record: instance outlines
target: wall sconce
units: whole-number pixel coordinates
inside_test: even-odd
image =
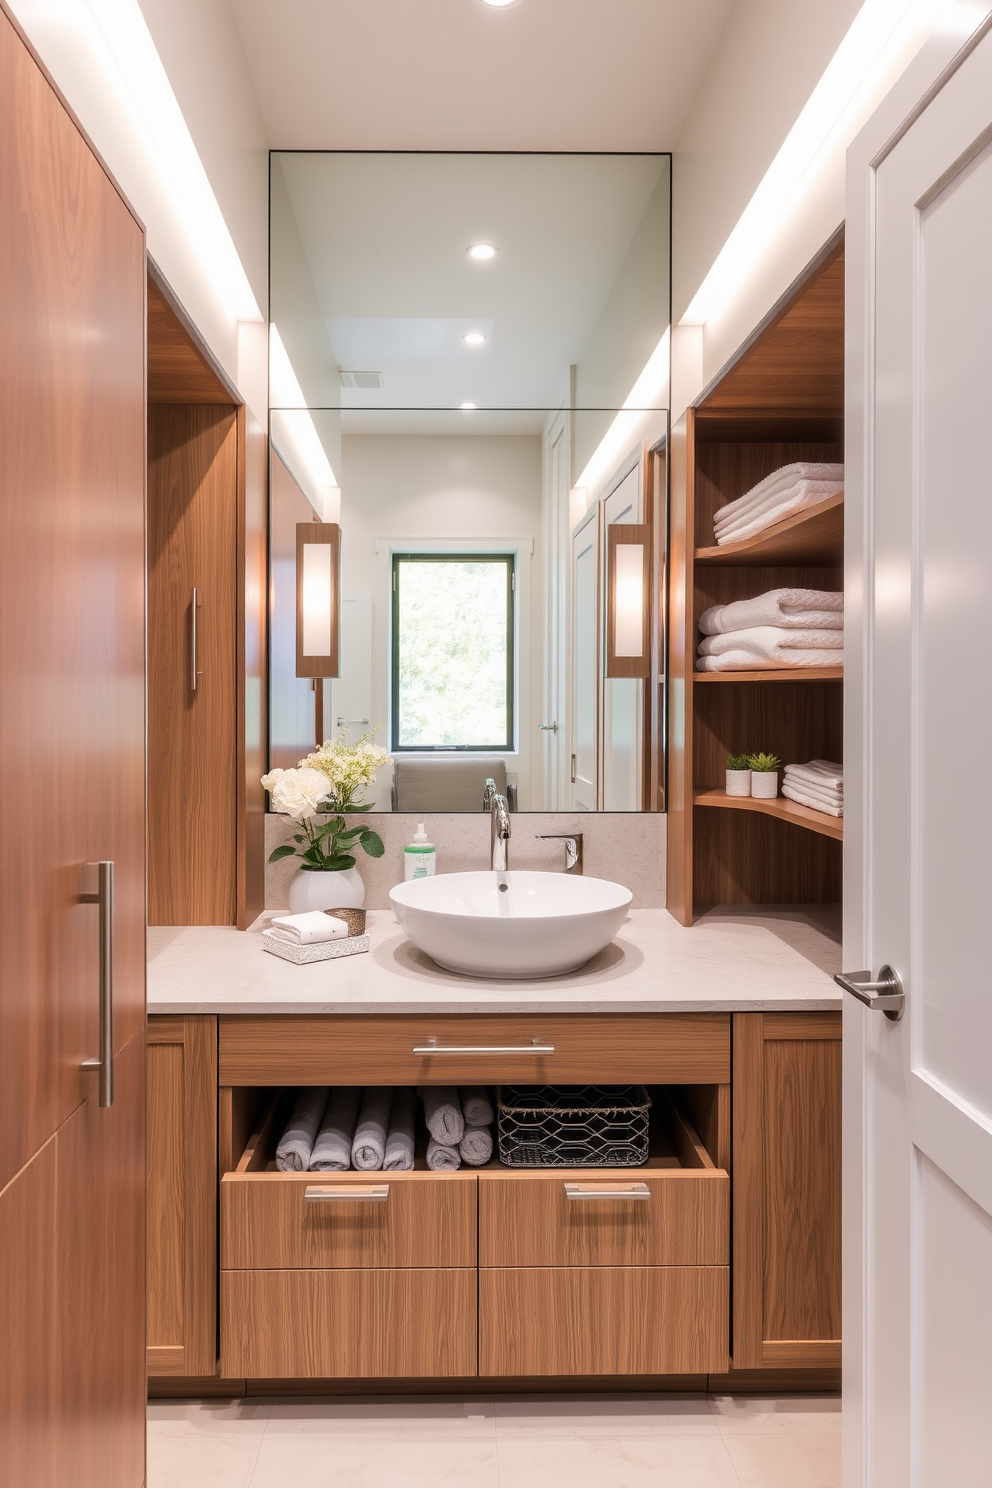
[[[650,581],[651,527],[647,524],[614,524],[607,526],[607,621],[606,676],[610,678],[648,678],[650,674]]]
[[[339,673],[340,593],[340,526],[335,523],[297,523],[296,530],[296,588],[297,610],[296,641],[296,677],[318,679],[338,677]]]

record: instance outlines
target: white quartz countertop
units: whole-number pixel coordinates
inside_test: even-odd
[[[227,927],[149,927],[147,1002],[149,1014],[205,1014],[254,1015],[579,1013],[804,1011],[840,1009],[843,996],[831,979],[841,965],[838,915],[829,911],[720,909],[704,914],[692,928],[684,928],[663,909],[633,909],[615,941],[578,972],[552,979],[515,982],[469,978],[442,971],[402,935],[390,910],[368,911],[369,953],[298,966],[263,950],[262,933],[271,915],[263,915],[247,933]]]

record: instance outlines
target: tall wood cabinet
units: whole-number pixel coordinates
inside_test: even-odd
[[[0,1481],[8,1488],[136,1488],[144,1481],[144,1318],[145,726],[144,718],[145,258],[143,230],[0,3],[0,449],[0,1018]],[[79,897],[96,891],[96,862],[115,863],[112,918],[114,1103],[100,1107],[98,1075],[80,1066],[100,1053],[100,945],[97,907]]]

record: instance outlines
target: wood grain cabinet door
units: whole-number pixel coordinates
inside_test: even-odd
[[[734,1015],[733,1136],[733,1362],[736,1369],[839,1366],[841,1359],[841,1013],[781,1013]]]
[[[149,1021],[147,1064],[147,1143],[148,1165],[147,1204],[148,1259],[147,1264],[147,1369],[149,1376],[184,1376],[213,1375],[216,1366],[217,1146],[216,1018],[202,1016],[153,1018]]]

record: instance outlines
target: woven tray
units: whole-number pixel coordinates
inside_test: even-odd
[[[497,1089],[499,1158],[508,1167],[633,1167],[645,1164],[649,1154],[650,1097],[643,1085],[622,1086],[525,1087],[503,1086]]]
[[[263,949],[295,964],[310,964],[368,952],[370,948],[370,939],[368,935],[352,936],[310,945],[297,945],[282,939],[269,930],[264,930],[262,934]]]

